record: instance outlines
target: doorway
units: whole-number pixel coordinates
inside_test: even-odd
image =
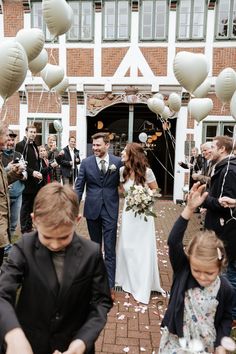
[[[161,193],[165,199],[171,199],[173,195],[174,175],[174,166],[175,150],[174,143],[176,131],[176,118],[171,120],[170,119],[169,128],[158,119],[156,115],[149,110],[146,104],[135,104],[132,108],[133,129],[132,136],[132,142],[140,142],[139,137],[140,133],[145,132],[148,136],[148,140],[145,147],[150,165],[156,177],[158,184],[161,189]],[[120,157],[120,155],[131,135],[130,128],[130,112],[131,110],[128,104],[122,103],[107,108],[100,112],[94,117],[87,117],[87,140],[88,144],[87,148],[88,156],[92,154],[91,136],[100,131],[105,131],[110,133],[111,143],[110,152]]]

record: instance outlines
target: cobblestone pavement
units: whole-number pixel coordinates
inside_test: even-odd
[[[122,353],[137,354],[141,353],[152,354],[157,354],[160,340],[160,324],[166,309],[168,298],[165,298],[159,294],[152,293],[148,306],[137,304],[135,300],[127,294],[118,290],[116,293],[116,299],[114,305],[109,314],[107,323],[104,329],[100,335],[96,343],[96,354],[103,354]],[[156,204],[157,218],[155,219],[156,227],[156,236],[158,255],[158,262],[160,273],[162,286],[166,291],[170,290],[170,286],[172,275],[171,267],[169,261],[166,240],[174,222],[180,214],[183,207],[172,202],[159,200]],[[200,223],[199,214],[194,214],[188,226],[186,234],[186,240],[200,228]],[[85,219],[82,219],[78,228],[78,234],[88,236]]]

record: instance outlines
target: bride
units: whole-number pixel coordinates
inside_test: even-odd
[[[155,232],[154,218],[148,215],[146,222],[143,214],[135,216],[132,210],[126,211],[126,199],[125,201],[122,216],[120,234],[117,251],[116,286],[121,286],[124,291],[131,293],[136,301],[141,303],[148,304],[150,296],[151,290],[154,290],[163,293],[165,292],[161,287],[158,266]],[[123,192],[127,192],[131,186],[136,185],[148,186],[151,190],[156,190],[158,187],[153,171],[149,168],[146,156],[143,147],[137,143],[128,143],[122,153],[122,160],[124,164],[120,170],[120,176],[121,188]]]

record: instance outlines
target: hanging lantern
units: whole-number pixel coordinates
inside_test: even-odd
[[[98,121],[97,124],[97,129],[102,129],[104,125],[102,121]]]
[[[112,140],[114,139],[114,134],[112,133],[109,134],[109,139]]]
[[[148,137],[147,143],[148,142],[150,145],[152,142],[152,137]]]
[[[157,139],[157,135],[155,134],[153,135],[152,136],[152,141],[156,141]]]
[[[154,134],[158,137],[162,136],[162,131],[158,131]]]

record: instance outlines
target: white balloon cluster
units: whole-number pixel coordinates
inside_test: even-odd
[[[181,107],[181,96],[176,93],[171,93],[165,105],[164,98],[164,97],[161,93],[157,93],[152,97],[147,100],[147,104],[149,109],[153,112],[155,113],[163,119],[167,120],[174,117],[172,116],[179,111]]]
[[[191,99],[188,104],[188,110],[190,114],[195,120],[199,122],[207,116],[211,111],[213,107],[213,103],[211,99],[206,97],[210,89],[211,84],[207,77],[209,71],[209,67],[208,62],[204,54],[181,51],[175,57],[173,65],[174,74],[180,85],[184,87],[194,98]]]
[[[14,40],[6,40],[0,44],[0,95],[4,101],[20,88],[24,81],[27,73],[28,67],[33,75],[40,74],[50,90],[53,88],[59,94],[63,94],[70,84],[68,78],[64,77],[64,69],[57,65],[48,64],[48,54],[44,46],[45,40],[43,31],[38,28],[32,28],[30,29],[23,29],[19,30]],[[50,32],[54,38],[67,32],[71,26],[72,22],[73,11],[66,0],[42,0],[42,8],[44,20]]]

